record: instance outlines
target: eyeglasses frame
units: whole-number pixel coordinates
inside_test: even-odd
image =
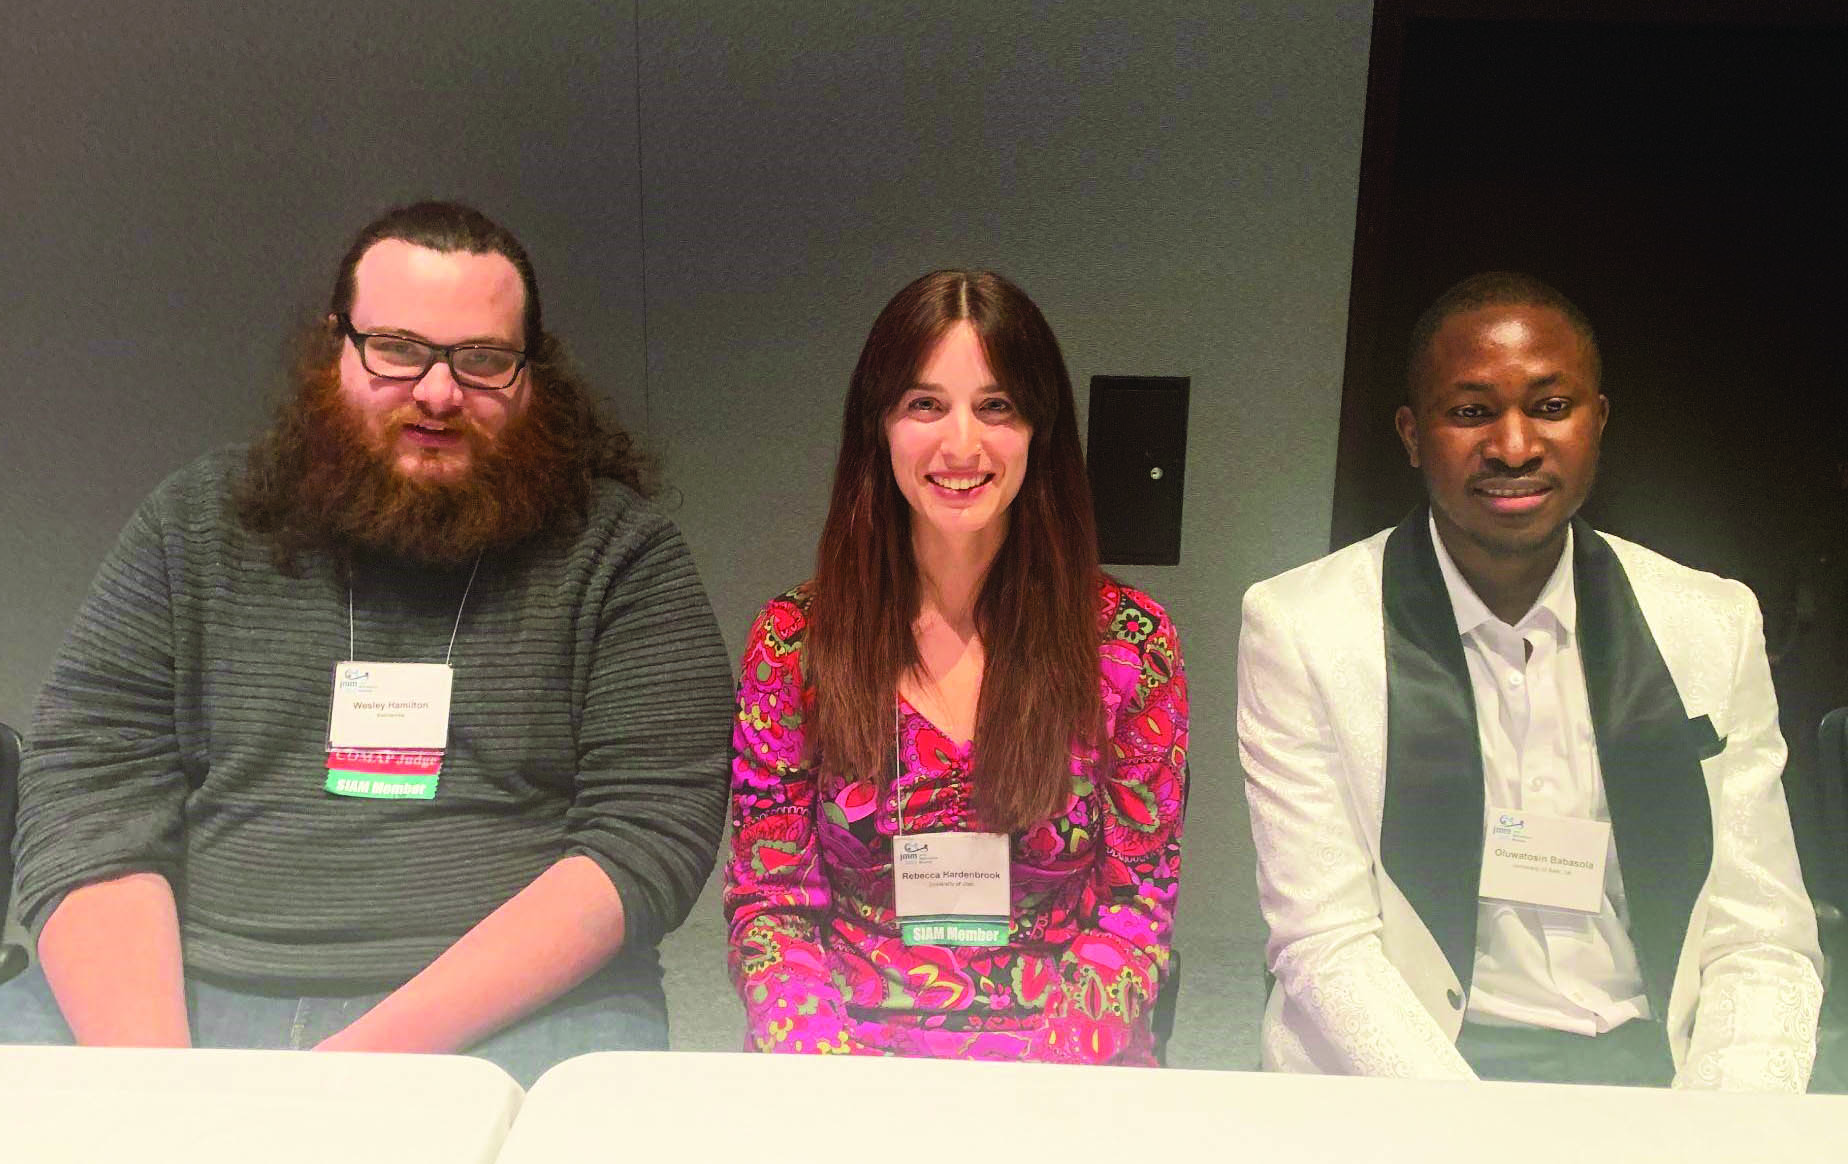
[[[529,361],[529,353],[523,350],[503,347],[499,345],[468,342],[446,346],[433,344],[418,337],[388,332],[360,332],[353,325],[348,314],[340,312],[334,316],[344,337],[353,344],[364,368],[370,375],[395,382],[412,383],[421,381],[439,361],[449,368],[452,380],[460,387],[476,391],[505,391],[513,386]],[[418,344],[429,350],[429,358],[424,367],[414,375],[397,375],[381,373],[371,367],[365,354],[365,341],[374,337],[395,339]],[[474,349],[484,349],[509,353],[518,357],[506,384],[491,386],[467,382],[458,374],[453,363],[453,353]]]

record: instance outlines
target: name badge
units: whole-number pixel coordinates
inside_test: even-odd
[[[1482,898],[1594,914],[1603,911],[1606,857],[1610,846],[1611,826],[1608,822],[1490,807],[1488,814],[1479,893]]]
[[[360,661],[347,661],[336,664],[327,743],[329,749],[445,749],[454,670],[446,664],[383,663]]]
[[[907,945],[963,946],[995,946],[1007,944],[1011,925],[1009,837],[994,833],[946,832],[922,834],[904,834],[894,837],[895,908],[899,918],[901,940]]]

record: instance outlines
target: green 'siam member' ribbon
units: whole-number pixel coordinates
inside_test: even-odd
[[[434,800],[439,779],[436,774],[395,774],[385,775],[329,769],[324,787],[326,792],[341,796],[374,799],[399,800]]]
[[[978,947],[1007,945],[1011,925],[1008,920],[984,917],[933,916],[903,919],[900,924],[901,940],[907,945],[931,945],[951,947]]]

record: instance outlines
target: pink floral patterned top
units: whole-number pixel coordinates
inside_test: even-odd
[[[747,1014],[749,1044],[766,1052],[845,1053],[1154,1065],[1149,1013],[1167,967],[1179,873],[1187,741],[1187,688],[1176,631],[1165,612],[1144,594],[1106,579],[1099,586],[1101,682],[1114,762],[1100,788],[1094,758],[1073,755],[1074,792],[1064,812],[1011,837],[1012,928],[1008,945],[995,947],[904,946],[894,913],[890,838],[902,797],[906,833],[982,829],[969,796],[972,745],[957,745],[901,699],[899,709],[900,775],[881,798],[869,779],[848,780],[804,767],[804,722],[814,706],[799,671],[808,592],[801,588],[769,603],[756,620],[743,658],[732,776],[732,843],[724,898],[730,927],[729,966]]]

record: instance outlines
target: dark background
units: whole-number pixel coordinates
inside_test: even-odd
[[[1412,1],[1377,6],[1331,545],[1344,544],[1398,521],[1423,495],[1390,425],[1403,393],[1407,336],[1416,317],[1445,287],[1481,269],[1525,270],[1554,284],[1586,312],[1598,333],[1611,409],[1600,482],[1584,512],[1596,525],[1698,567],[1747,581],[1760,596],[1794,760],[1786,782],[1813,890],[1840,892],[1841,835],[1826,831],[1814,771],[1814,734],[1823,710],[1848,701],[1842,462],[1848,462],[1844,270],[1848,260],[1848,186],[1841,177],[1848,138],[1848,6],[1792,4],[1511,3],[1469,6]]]

